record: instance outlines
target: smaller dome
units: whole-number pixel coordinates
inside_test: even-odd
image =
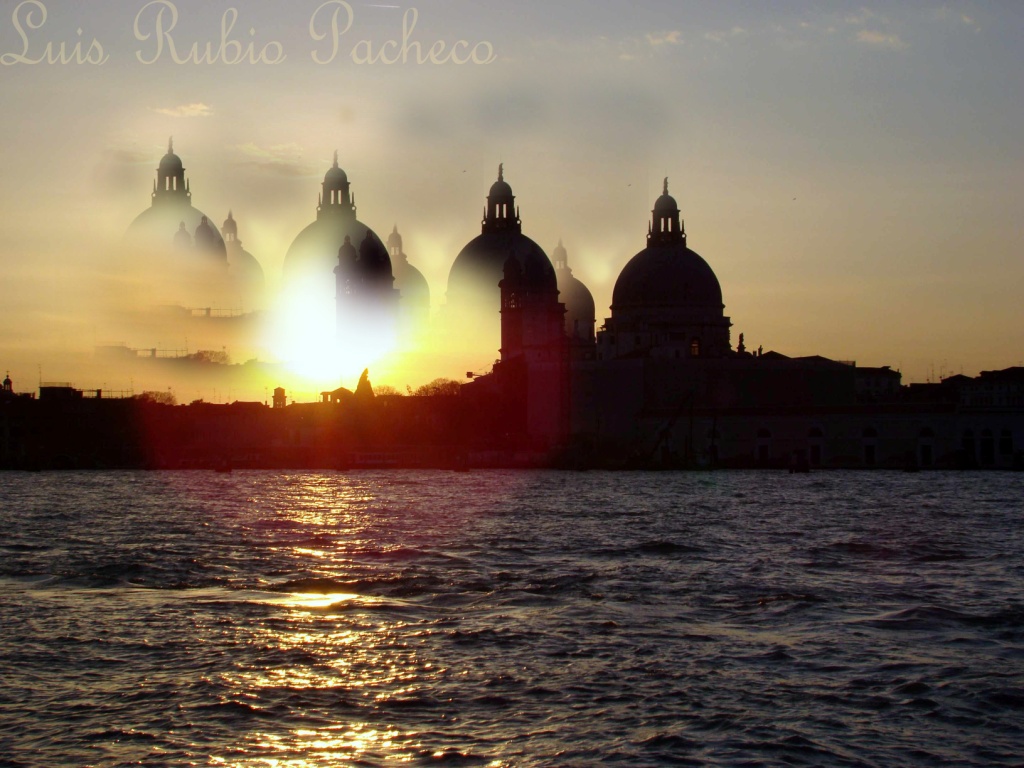
[[[226,247],[221,237],[217,231],[209,222],[208,218],[203,214],[200,222],[195,231],[194,236],[194,240],[196,248],[226,261]]]
[[[503,181],[496,181],[491,187],[489,193],[489,197],[494,198],[505,198],[512,197],[513,193],[510,185],[502,180]]]
[[[160,160],[159,170],[164,173],[171,175],[177,172],[184,170],[182,161],[175,153],[168,153]]]
[[[337,151],[335,151],[332,167],[326,173],[324,179],[324,184],[329,187],[335,188],[348,183],[347,173],[339,167]]]
[[[182,160],[173,151],[173,141],[171,138],[168,145],[168,150],[161,160],[159,166],[159,171],[165,174],[171,175],[184,170]]]
[[[347,175],[344,170],[336,165],[329,169],[324,178],[324,184],[330,187],[334,187],[348,182]]]
[[[566,306],[566,329],[570,336],[575,335],[578,331],[576,325],[577,320],[584,325],[588,324],[591,330],[596,317],[595,303],[591,293],[584,283],[573,276],[569,275],[559,280],[558,286],[559,292],[559,300]]]
[[[503,179],[503,164],[499,164],[499,169],[498,180],[491,186],[488,197],[493,200],[510,200],[514,198],[511,186]]]

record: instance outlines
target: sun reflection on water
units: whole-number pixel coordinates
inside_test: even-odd
[[[252,608],[250,620],[217,630],[229,633],[237,651],[232,668],[209,681],[219,689],[227,717],[237,712],[246,724],[232,754],[220,754],[214,765],[325,767],[350,762],[369,764],[448,761],[458,750],[445,740],[439,753],[438,734],[460,720],[453,701],[464,671],[451,668],[425,638],[448,630],[432,628],[445,617],[417,599],[419,581],[435,579],[431,568],[416,561],[431,549],[432,531],[392,512],[380,487],[385,479],[326,474],[287,477],[266,496],[255,486],[249,501],[258,510],[251,528],[255,550],[275,563],[244,597]]]
[[[388,754],[399,745],[405,750],[415,749],[420,746],[396,729],[381,729],[362,723],[331,725],[320,729],[295,729],[285,733],[255,733],[251,735],[246,746],[254,755],[240,762],[219,757],[210,760],[215,765],[266,766],[270,768],[310,768],[358,760],[370,756],[393,763],[407,763],[415,759],[413,754]]]

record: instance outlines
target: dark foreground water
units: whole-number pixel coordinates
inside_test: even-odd
[[[1024,474],[780,473],[651,474],[586,472],[134,473],[0,474],[0,766],[229,765],[233,766],[426,765],[549,766],[644,765],[1020,765],[1024,748]]]

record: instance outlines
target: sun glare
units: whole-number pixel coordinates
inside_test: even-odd
[[[364,369],[371,369],[393,351],[395,342],[390,329],[374,327],[371,323],[364,327],[345,329],[346,333],[340,333],[333,301],[315,301],[300,287],[286,291],[278,305],[270,335],[272,352],[277,359],[283,362],[291,373],[324,386],[337,386],[340,381],[352,389]]]

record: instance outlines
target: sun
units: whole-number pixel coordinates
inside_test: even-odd
[[[305,379],[331,385],[341,382],[354,382],[364,369],[372,368],[392,354],[396,345],[393,328],[379,323],[369,322],[340,329],[334,302],[317,301],[299,285],[282,294],[273,314],[273,320],[268,331],[269,346],[275,357],[283,363],[288,371]]]

